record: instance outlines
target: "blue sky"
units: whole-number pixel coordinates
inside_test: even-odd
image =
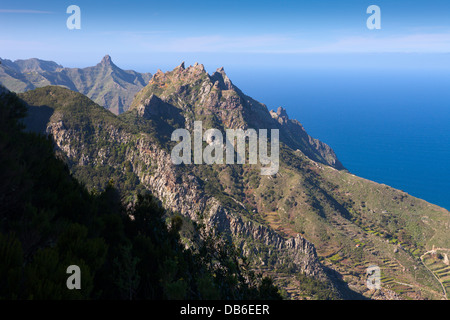
[[[0,57],[12,59],[36,57],[56,61],[66,66],[85,66],[95,64],[106,54],[110,54],[117,64],[140,69],[153,65],[172,66],[182,60],[193,60],[217,66],[226,63],[234,65],[244,64],[251,65],[293,63],[300,57],[340,55],[341,60],[363,63],[364,59],[344,58],[369,54],[390,53],[428,53],[441,54],[450,52],[450,0],[417,1],[379,0],[351,0],[335,1],[331,0],[299,1],[77,1],[45,1],[1,1],[0,10]],[[66,26],[68,15],[65,10],[71,3],[81,7],[81,30],[68,30]],[[369,30],[366,26],[367,15],[366,10],[371,3],[381,7],[381,30]],[[404,59],[393,58],[393,65]]]

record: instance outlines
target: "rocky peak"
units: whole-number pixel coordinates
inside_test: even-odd
[[[185,62],[183,61],[179,66],[175,67],[173,71],[172,72],[178,71],[178,73],[194,74],[205,73],[206,71],[203,65],[204,64],[200,64],[197,62],[194,63],[196,64],[189,66],[187,69],[185,66]]]
[[[279,117],[283,117],[289,119],[288,115],[287,114],[286,109],[284,109],[284,108],[280,106],[280,108],[279,106],[277,110],[277,114]]]
[[[155,83],[163,83],[165,81],[166,75],[164,72],[159,69],[157,71],[152,77],[149,82],[150,84]],[[181,66],[181,65],[176,68],[174,69],[180,68]]]
[[[203,64],[199,64],[198,62],[194,62],[196,63],[191,67],[193,68],[200,71],[201,72],[206,72],[206,71]]]
[[[185,62],[183,61],[180,65],[175,68],[174,70],[178,70],[176,69],[181,70],[185,70]],[[158,71],[160,71],[159,69]]]
[[[212,82],[214,83],[218,82],[219,86],[220,89],[225,90],[230,90],[234,89],[234,86],[231,81],[226,74],[223,67],[220,67],[215,71],[211,77],[210,77]]]
[[[180,64],[171,71],[165,73],[158,69],[150,81],[150,85],[155,85],[159,87],[164,89],[173,88],[178,92],[179,87],[184,85],[191,84],[202,79],[202,78],[206,78],[207,74],[203,65],[196,63],[193,66],[185,67],[185,61]]]
[[[284,124],[288,122],[289,118],[287,114],[286,109],[280,106],[277,110],[276,112],[272,110],[270,110],[270,114],[273,119],[277,120],[280,124]]]
[[[203,64],[198,64],[197,62],[192,66],[190,66],[186,69],[185,74],[186,72],[185,76],[187,76],[189,80],[192,80],[196,78],[201,77],[207,74]]]
[[[300,123],[295,120],[290,120],[285,109],[280,107],[275,111],[269,111],[266,106],[247,96],[234,86],[226,74],[224,68],[220,67],[211,76],[206,72],[203,65],[196,63],[186,69],[183,63],[173,70],[165,73],[158,71],[153,77],[150,82],[136,97],[132,105],[139,108],[151,105],[147,102],[153,99],[152,94],[157,95],[164,104],[152,103],[151,112],[140,110],[141,115],[145,116],[161,109],[172,107],[179,110],[188,121],[192,121],[191,116],[187,117],[185,113],[194,111],[197,117],[204,119],[212,125],[233,129],[242,128],[279,128],[281,141],[295,150],[299,149],[312,160],[330,165],[339,169],[343,168],[333,151],[325,144],[310,137]],[[176,112],[172,112],[164,118],[178,119]]]
[[[143,104],[139,105],[135,108],[140,116],[147,118],[151,118],[149,117],[154,113],[154,109],[157,109],[157,105],[158,106],[163,103],[162,102],[156,95],[152,94],[149,98],[145,100]]]
[[[142,117],[146,119],[150,119],[159,120],[163,119],[168,120],[172,123],[176,123],[182,126],[185,122],[185,120],[180,113],[180,110],[169,104],[160,99],[157,95],[151,93],[151,96],[143,101],[143,103],[135,106],[130,107],[131,110],[136,110],[138,114]]]
[[[102,59],[100,63],[100,65],[105,66],[114,66],[114,62],[113,64],[111,57],[109,55],[105,55]]]

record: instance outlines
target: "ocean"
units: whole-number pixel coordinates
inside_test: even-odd
[[[365,68],[326,68],[318,69],[304,67],[291,69],[264,68],[227,72],[233,82],[246,94],[267,105],[269,109],[275,109],[279,106],[286,108],[290,118],[299,120],[310,135],[330,145],[346,168],[354,174],[404,191],[412,195],[450,210],[450,70],[415,68],[389,68],[383,69]]]

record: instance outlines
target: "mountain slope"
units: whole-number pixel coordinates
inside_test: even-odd
[[[72,171],[89,186],[102,187],[109,181],[105,177],[94,181],[90,178],[109,168],[122,178],[132,175],[138,180],[137,184],[151,190],[167,207],[230,237],[251,261],[252,268],[273,276],[290,298],[301,298],[305,291],[301,277],[296,275],[299,271],[323,281],[331,281],[342,297],[352,297],[351,289],[372,298],[428,298],[439,299],[443,297],[441,284],[420,259],[422,255],[436,247],[450,249],[450,215],[448,211],[411,196],[401,191],[357,177],[346,171],[328,146],[310,137],[298,121],[289,119],[283,109],[271,112],[262,104],[245,95],[233,85],[221,68],[212,75],[208,75],[201,64],[186,68],[182,64],[169,73],[157,72],[146,87],[138,93],[129,111],[117,116],[103,114],[99,106],[81,107],[77,101],[84,98],[74,96],[67,103],[70,91],[53,87],[44,88],[21,94],[22,98],[37,110],[52,109],[50,117],[41,119],[44,123],[37,126],[52,134],[57,145],[67,159]],[[192,130],[194,120],[203,120],[203,129],[216,128],[223,130],[229,128],[280,129],[280,170],[275,176],[260,176],[259,165],[172,165],[170,151],[174,144],[170,139],[170,134],[176,127]],[[380,267],[382,275],[382,291],[367,290],[365,280],[365,269],[374,264]],[[188,246],[191,240],[187,231],[183,238]]]
[[[139,122],[140,117],[131,112],[118,117],[108,112],[82,95],[63,88],[49,86],[20,94],[21,98],[28,103],[32,111],[25,122],[29,128],[45,128],[45,132],[52,135],[57,147],[57,153],[66,160],[75,176],[90,187],[101,189],[113,178],[117,186],[125,192],[136,191],[142,186],[152,191],[171,211],[178,212],[187,218],[187,226],[194,222],[206,226],[208,232],[223,235],[231,240],[248,256],[249,251],[270,253],[271,270],[275,265],[294,271],[303,273],[321,283],[332,283],[330,277],[318,261],[314,246],[300,236],[289,239],[283,238],[268,226],[252,219],[245,214],[240,206],[229,208],[226,203],[205,191],[204,181],[180,167],[172,164],[169,152],[163,147],[159,136],[154,132],[152,121]],[[188,226],[183,238],[186,243],[191,243],[196,236]],[[343,293],[334,292],[338,289],[332,289],[326,295],[337,297]],[[40,113],[51,114],[48,118],[34,116]],[[133,195],[128,193],[128,201],[133,201]],[[135,187],[130,181],[137,181]],[[41,124],[43,120],[47,125]]]
[[[181,110],[186,120],[186,128],[193,128],[193,119],[203,121],[204,127],[223,129],[280,129],[280,140],[293,149],[300,149],[302,153],[314,160],[334,167],[338,169],[344,169],[333,151],[328,145],[309,136],[298,121],[289,119],[284,109],[279,108],[277,112],[269,112],[264,104],[258,102],[246,95],[239,89],[235,87],[225,73],[224,69],[220,68],[210,76],[200,63],[186,68],[183,63],[170,72],[164,73],[159,71],[154,75],[147,86],[137,94],[129,110],[135,110],[139,109],[141,114],[147,110],[158,109],[157,102],[152,96],[157,96],[165,102]]]
[[[137,92],[146,85],[151,77],[151,74],[145,73],[140,73],[130,70],[122,70],[113,63],[109,55],[106,55],[98,65],[92,67],[82,68],[65,68],[51,61],[47,61],[36,59],[19,60],[13,61],[0,59],[0,82],[11,91],[18,92],[24,92],[28,90],[49,85],[59,85],[84,94],[96,102],[116,114],[122,113],[123,111],[127,110]]]
[[[132,207],[124,207],[116,190],[109,185],[103,193],[91,193],[71,176],[65,162],[55,158],[52,141],[47,137],[23,131],[20,119],[27,113],[27,106],[15,95],[0,87],[0,191],[0,299],[12,300],[23,299],[51,300],[72,299],[279,299],[280,297],[270,279],[254,277],[238,263],[239,255],[229,243],[213,237],[203,237],[199,243],[200,251],[196,252],[184,248],[180,242],[178,232],[182,225],[182,219],[161,208],[150,194],[140,196]],[[82,281],[79,290],[69,290],[66,284],[68,276],[67,267],[74,264],[80,268]],[[58,87],[53,93],[64,92],[64,98],[75,98],[78,104],[90,103],[101,112],[108,114],[104,109],[79,94]]]
[[[290,119],[282,108],[268,112],[266,107],[245,95],[233,85],[221,67],[210,77],[201,64],[185,68],[183,63],[170,72],[164,73],[158,72],[144,89],[138,94],[130,109],[140,114],[147,109],[156,113],[161,104],[155,102],[154,96],[180,110],[186,120],[186,128],[192,128],[193,119],[203,121],[205,130],[209,128],[280,128],[281,152],[281,167],[279,173],[272,177],[255,177],[255,172],[248,168],[214,166],[210,173],[202,166],[192,166],[191,170],[205,182],[205,192],[229,196],[233,201],[244,204],[253,218],[266,223],[283,235],[289,238],[300,234],[315,245],[325,264],[345,275],[358,291],[365,290],[363,280],[365,268],[374,263],[381,268],[387,286],[401,295],[416,298],[440,296],[439,284],[419,261],[419,254],[436,247],[450,248],[450,238],[446,235],[450,228],[450,216],[448,211],[410,196],[403,192],[360,178],[341,170],[343,166],[329,147],[307,135],[300,123]],[[423,286],[430,286],[435,293],[423,292]],[[409,283],[406,288],[399,283]]]

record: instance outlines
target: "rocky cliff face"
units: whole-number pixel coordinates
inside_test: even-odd
[[[271,254],[277,257],[276,265],[285,265],[290,264],[293,271],[300,272],[326,280],[327,276],[322,266],[318,260],[314,246],[299,235],[286,240],[269,227],[250,220],[244,219],[235,212],[223,206],[218,199],[207,195],[197,177],[189,173],[183,172],[173,165],[169,154],[165,150],[158,148],[144,133],[137,137],[127,132],[118,130],[113,126],[109,127],[97,127],[94,137],[98,137],[100,131],[105,134],[116,144],[127,145],[126,160],[137,165],[132,168],[136,174],[145,186],[157,197],[161,200],[166,208],[188,217],[194,221],[198,221],[200,215],[204,217],[204,222],[209,231],[216,232],[229,237],[241,248],[246,255],[258,255],[261,250],[271,250]],[[94,149],[89,155],[73,147],[75,141],[82,144],[86,142],[78,131],[66,124],[55,115],[53,121],[49,122],[46,130],[47,134],[51,134],[58,148],[76,165],[92,165],[103,164],[109,157],[102,148]],[[250,248],[246,243],[250,240],[257,244]]]
[[[299,121],[290,119],[289,118],[284,108],[279,107],[275,113],[272,109],[270,112],[271,117],[281,125],[282,130],[286,137],[287,144],[292,148],[302,150],[310,159],[327,164],[339,170],[345,169],[341,162],[338,159],[331,147],[317,139],[310,137]]]
[[[203,120],[204,128],[231,129],[280,129],[280,140],[293,149],[298,149],[311,159],[331,166],[337,169],[344,169],[333,150],[326,144],[309,136],[298,121],[289,119],[284,109],[280,107],[277,112],[269,111],[266,106],[245,95],[242,91],[233,84],[226,74],[223,68],[219,68],[211,76],[206,72],[203,65],[195,64],[185,69],[184,62],[172,71],[164,73],[159,71],[154,75],[147,86],[137,94],[129,110],[136,110],[141,114],[146,110],[153,110],[153,113],[169,112],[162,110],[177,109],[183,115],[186,121],[184,126],[188,129],[193,128],[193,120]],[[161,101],[156,101],[156,96]]]
[[[79,179],[88,185],[95,179],[104,186],[112,177],[131,181],[121,191],[133,191],[142,185],[160,199],[166,208],[178,212],[194,221],[203,221],[211,232],[218,232],[231,239],[242,250],[252,263],[252,267],[280,278],[282,282],[289,278],[289,284],[295,283],[295,275],[301,271],[320,279],[331,279],[329,268],[344,276],[360,292],[368,291],[364,279],[366,267],[369,263],[379,265],[388,276],[395,280],[388,286],[395,289],[393,283],[408,283],[410,288],[430,287],[431,297],[441,286],[432,284],[436,279],[417,258],[432,245],[442,248],[449,248],[448,228],[450,219],[448,211],[394,189],[355,176],[343,170],[336,170],[342,167],[331,148],[308,135],[298,121],[289,119],[285,110],[269,111],[266,106],[251,99],[234,86],[221,68],[211,76],[198,64],[187,68],[182,64],[169,73],[157,72],[149,83],[136,97],[130,110],[116,117],[80,94],[57,87],[42,88],[20,95],[24,100],[39,110],[34,115],[45,111],[44,124],[34,126],[51,134],[61,154],[65,156],[71,169]],[[282,146],[280,154],[280,170],[276,175],[262,177],[258,165],[173,165],[170,156],[171,145],[170,134],[176,127],[191,130],[195,120],[203,120],[203,128],[230,128],[279,129]],[[405,293],[401,294],[422,295],[421,290]],[[326,263],[326,268],[319,262],[317,255]],[[394,250],[400,242],[403,250]]]
[[[219,200],[205,192],[202,182],[195,175],[181,170],[173,164],[167,151],[157,147],[145,133],[136,136],[111,126],[98,128],[97,133],[90,137],[90,143],[98,137],[98,132],[109,137],[110,141],[118,145],[127,146],[125,160],[133,164],[133,171],[139,178],[143,185],[162,201],[164,207],[174,212],[178,212],[194,221],[199,222],[200,215],[208,233],[212,232],[228,238],[241,249],[244,255],[248,257],[252,267],[258,270],[262,268],[276,278],[275,268],[285,268],[290,270],[292,279],[300,272],[325,282],[332,283],[318,259],[314,245],[299,235],[291,238],[282,237],[270,227],[243,217],[237,212],[223,205]],[[48,123],[47,133],[52,135],[58,149],[62,150],[74,166],[101,166],[107,164],[117,166],[117,163],[108,163],[109,156],[108,149],[100,148],[92,149],[90,153],[85,152],[74,146],[88,143],[77,130],[60,120],[55,120]]]

